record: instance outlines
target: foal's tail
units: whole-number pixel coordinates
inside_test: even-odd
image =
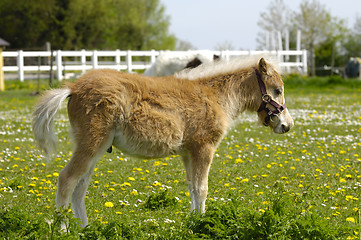
[[[55,115],[61,106],[61,103],[71,94],[70,89],[66,88],[56,89],[47,91],[42,97],[37,105],[33,114],[33,119],[32,123],[33,131],[35,139],[38,144],[40,149],[44,150],[44,151],[48,156],[56,152],[57,144],[57,138],[54,132],[54,128],[53,119]]]

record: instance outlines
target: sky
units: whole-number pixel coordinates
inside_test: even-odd
[[[178,39],[190,42],[194,46],[200,50],[207,49],[214,50],[217,45],[227,42],[231,43],[235,50],[255,50],[257,46],[256,38],[257,34],[260,30],[257,25],[261,12],[267,12],[269,6],[272,0],[175,0],[160,0],[166,7],[165,12],[170,18],[170,32],[174,34]],[[319,2],[325,5],[327,10],[330,11],[331,15],[346,20],[348,27],[352,29],[357,15],[361,16],[361,0],[319,0]],[[284,0],[285,5],[294,11],[298,10],[302,0]]]

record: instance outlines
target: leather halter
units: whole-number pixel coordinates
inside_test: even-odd
[[[281,113],[287,108],[286,105],[286,104],[281,105],[277,102],[273,100],[271,95],[267,94],[266,88],[264,83],[258,70],[258,69],[255,68],[255,71],[260,89],[262,94],[262,102],[257,112],[260,112],[264,110],[267,112],[268,116],[272,122],[272,117],[278,116]],[[268,104],[272,105],[274,108],[274,110],[272,110],[267,106]]]

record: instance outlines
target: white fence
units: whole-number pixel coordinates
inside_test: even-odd
[[[122,51],[118,50],[112,51],[88,51],[84,50],[78,51],[64,51],[58,50],[53,52],[54,64],[51,69],[56,72],[56,78],[60,80],[74,76],[74,72],[80,74],[90,69],[108,68],[130,72],[134,70],[144,70],[150,67],[156,60],[156,57],[163,51]],[[49,72],[51,68],[50,60],[51,56],[51,51],[20,51],[4,51],[2,54],[4,58],[5,65],[3,68],[5,75],[5,79],[9,78],[8,75],[11,74],[22,81],[25,79],[25,74],[45,72]],[[286,71],[297,71],[303,74],[307,74],[307,50],[292,50],[290,51],[215,51],[213,53],[227,59],[239,56],[255,55],[260,54],[270,54],[276,56],[280,62],[280,66]],[[8,65],[10,58],[14,58],[12,62],[17,63],[12,65]],[[26,61],[32,57],[33,61]]]

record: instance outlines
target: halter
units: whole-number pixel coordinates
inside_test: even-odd
[[[278,118],[281,113],[287,108],[286,105],[286,104],[281,105],[277,102],[273,100],[271,96],[268,94],[267,93],[265,85],[261,78],[261,76],[258,70],[255,67],[255,70],[258,82],[262,95],[262,102],[257,112],[260,112],[264,110],[266,111],[268,115],[266,119],[268,119],[266,121],[272,120],[270,121],[274,122],[273,117],[277,117]],[[276,110],[271,110],[268,106],[267,108],[267,104],[268,104],[272,105],[275,109]]]

